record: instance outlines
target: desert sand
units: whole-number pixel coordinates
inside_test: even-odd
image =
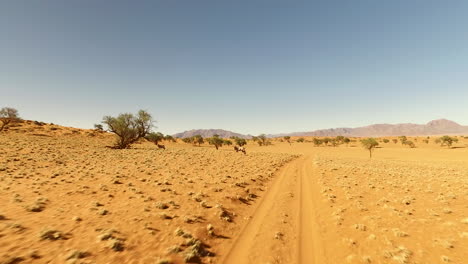
[[[153,143],[143,142],[125,150],[109,149],[114,139],[112,134],[27,121],[0,134],[0,263],[269,263],[338,263],[468,263],[468,140],[463,138],[451,149],[433,144],[433,137],[427,145],[420,138],[413,149],[397,143],[381,143],[370,160],[368,152],[355,142],[337,147],[314,147],[311,142],[289,144],[276,139],[271,146],[258,146],[251,142],[247,145],[247,155],[234,152],[232,147],[222,147],[218,151],[209,145],[194,146],[180,142],[166,143],[166,150],[157,149]]]

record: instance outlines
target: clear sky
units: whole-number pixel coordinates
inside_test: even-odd
[[[374,123],[427,122],[433,119],[447,118],[468,126],[468,1],[425,1],[421,0],[363,1],[301,1],[249,0],[225,1],[215,0],[107,1],[103,0],[49,1],[4,0],[0,2],[0,106],[16,107],[23,118],[89,129],[104,116],[146,109],[155,116],[159,132],[174,133],[195,128],[221,128],[250,134],[304,131],[335,127],[355,127]]]

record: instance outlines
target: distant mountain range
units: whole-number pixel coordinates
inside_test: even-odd
[[[468,126],[463,126],[455,122],[445,119],[432,120],[426,124],[415,124],[411,123],[393,124],[376,124],[362,127],[352,128],[337,128],[317,130],[308,132],[297,132],[281,134],[270,134],[266,136],[271,137],[294,136],[315,136],[319,137],[330,136],[337,136],[339,135],[351,137],[369,137],[392,136],[402,136],[400,135],[413,136],[440,135],[445,134],[449,135],[464,134],[468,134]],[[176,134],[173,136],[181,138],[188,137],[199,134],[205,137],[210,137],[217,134],[224,138],[235,136],[243,138],[251,138],[251,135],[245,135],[220,129],[198,129]]]
[[[196,135],[200,135],[205,138],[214,136],[215,134],[218,135],[223,138],[238,137],[247,139],[253,137],[250,135],[245,135],[221,129],[194,129],[192,130],[191,130],[179,133],[173,135],[173,137],[180,138],[182,138],[191,137]]]

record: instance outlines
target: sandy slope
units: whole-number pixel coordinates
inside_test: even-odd
[[[112,144],[113,138],[104,134],[46,125],[39,128],[27,125],[0,135],[0,263],[157,263],[165,260],[175,263],[191,262],[219,263],[238,231],[253,213],[256,201],[263,196],[278,169],[293,159],[294,155],[271,153],[236,153],[230,148],[223,148],[218,151],[211,147],[195,147],[185,144],[170,144],[166,151],[156,149],[153,144],[144,143],[127,150],[114,150],[105,147]]]

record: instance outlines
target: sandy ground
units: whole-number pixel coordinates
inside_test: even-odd
[[[448,149],[432,144],[424,144],[420,148],[410,149],[394,143],[383,144],[383,148],[376,149],[371,161],[366,151],[359,147],[314,147],[309,143],[279,144],[261,149],[262,151],[300,153],[301,157],[285,166],[270,190],[276,192],[261,203],[259,213],[254,216],[246,234],[242,233],[225,262],[230,263],[402,263],[468,263],[468,151],[462,141],[456,149]]]
[[[92,131],[29,123],[0,134],[0,263],[206,263],[305,263],[309,264],[374,263],[468,263],[468,140],[461,138],[454,149],[443,148],[432,143],[426,144],[418,137],[415,149],[392,143],[382,143],[370,160],[367,152],[356,143],[334,147],[315,147],[310,143],[287,143],[276,141],[272,146],[262,147],[248,144],[248,155],[236,153],[227,146],[218,151],[208,146],[196,147],[181,143],[166,144],[167,150],[158,150],[150,143],[138,144],[127,150],[113,150],[105,147],[112,144],[112,136]]]
[[[220,263],[220,258],[228,251],[233,239],[255,210],[256,201],[264,194],[278,169],[293,159],[295,155],[272,153],[236,153],[230,148],[223,148],[218,151],[211,147],[194,147],[183,143],[167,145],[167,150],[159,150],[151,143],[136,144],[133,149],[117,150],[105,148],[114,141],[112,136],[55,126],[44,126],[40,129],[32,125],[27,127],[18,127],[0,135],[0,263],[162,263],[166,260],[175,263],[193,262]]]

